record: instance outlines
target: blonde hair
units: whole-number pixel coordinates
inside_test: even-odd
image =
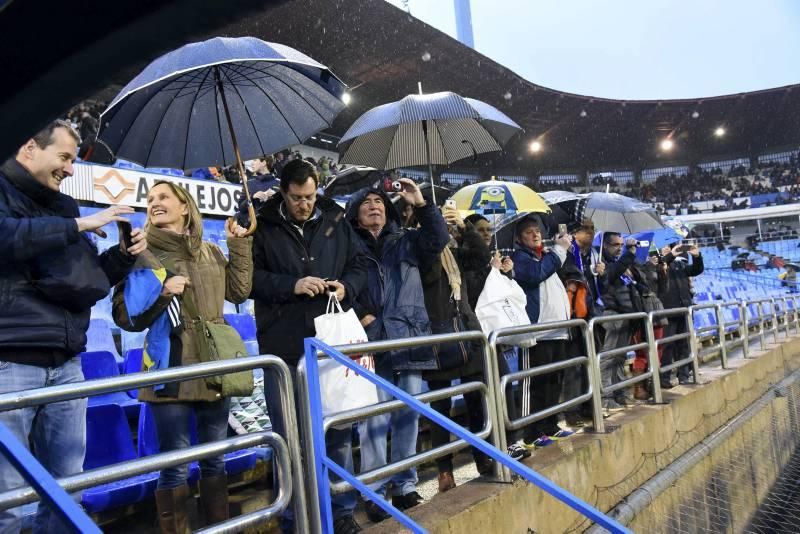
[[[162,185],[167,185],[178,199],[182,203],[188,207],[188,213],[185,220],[184,231],[189,233],[193,240],[202,241],[203,233],[203,224],[202,217],[194,200],[190,194],[182,187],[172,182],[164,180],[157,180],[152,187],[151,190],[157,186]],[[151,225],[148,209],[148,215],[145,224],[145,233]]]

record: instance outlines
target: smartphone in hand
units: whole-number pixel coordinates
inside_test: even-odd
[[[126,221],[118,221],[117,223],[119,238],[120,247],[123,252],[127,253],[127,249],[133,245],[132,240],[132,226],[130,222]]]

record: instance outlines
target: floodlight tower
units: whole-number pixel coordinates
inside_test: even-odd
[[[457,38],[463,44],[471,48],[474,48],[474,40],[471,17],[470,0],[454,0],[454,4],[456,23]]]

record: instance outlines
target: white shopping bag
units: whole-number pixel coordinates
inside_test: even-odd
[[[375,385],[343,365],[331,359],[326,359],[319,362],[319,377],[324,415],[367,406],[378,402],[377,390]],[[325,314],[314,318],[316,337],[327,344],[333,346],[367,342],[368,338],[353,309],[343,312],[340,304],[334,293],[331,293]],[[375,371],[374,357],[370,354],[349,356],[354,362],[371,371]]]
[[[475,312],[483,331],[487,336],[494,330],[515,326],[522,326],[531,324],[525,308],[527,300],[524,290],[513,280],[505,276],[497,268],[492,268],[486,280],[484,288],[479,297],[475,308]],[[533,333],[500,338],[501,344],[530,347],[536,343]]]

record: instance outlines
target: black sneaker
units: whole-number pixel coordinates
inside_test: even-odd
[[[390,515],[382,508],[372,501],[365,501],[365,511],[368,518],[371,522],[376,523],[380,522],[390,517]]]
[[[362,531],[362,529],[354,519],[352,515],[346,515],[334,520],[333,526],[334,534],[354,534]]]
[[[418,505],[425,500],[415,491],[409,493],[401,496],[394,496],[392,502],[394,506],[400,510],[406,510]]]

